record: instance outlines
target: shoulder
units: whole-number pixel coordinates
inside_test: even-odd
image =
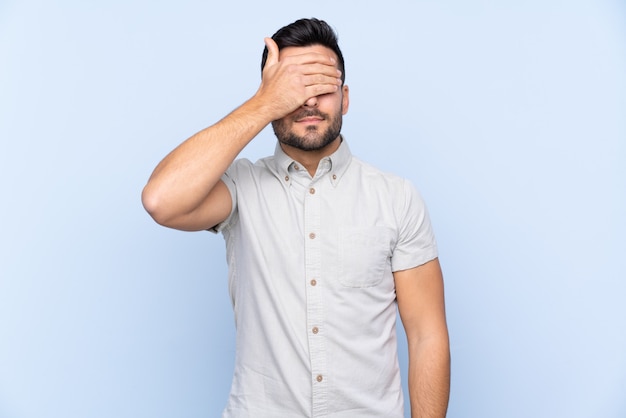
[[[281,177],[277,167],[273,162],[274,157],[267,157],[254,162],[244,158],[235,160],[223,175],[222,178],[232,191],[237,189],[238,200],[248,194],[251,196],[258,194],[270,187],[282,187]]]
[[[399,219],[404,217],[410,213],[420,213],[426,211],[426,204],[421,194],[418,189],[411,180],[391,172],[382,170],[375,166],[358,158],[353,156],[350,168],[354,174],[354,178],[360,185],[360,190],[365,194],[373,198],[382,202],[386,202]]]
[[[394,192],[411,193],[417,192],[417,190],[411,181],[406,178],[389,171],[383,170],[369,163],[364,161],[357,157],[353,156],[352,158],[351,169],[360,177],[369,183],[372,187],[377,187]]]
[[[353,155],[351,163],[351,167],[359,170],[361,175],[363,175],[375,177],[385,181],[400,182],[404,180],[403,178],[392,172],[383,170],[377,167],[372,164],[361,159]]]
[[[269,172],[272,165],[273,157],[266,157],[253,162],[246,158],[240,158],[235,160],[226,171],[227,175],[234,178],[244,177],[248,175],[258,175],[264,172]]]

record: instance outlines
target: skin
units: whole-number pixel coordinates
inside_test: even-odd
[[[205,230],[225,220],[232,208],[230,193],[220,178],[244,147],[268,124],[272,123],[285,153],[302,164],[313,176],[321,159],[333,153],[341,145],[337,122],[349,109],[349,88],[341,82],[334,51],[319,45],[304,47],[287,47],[280,51],[273,40],[266,38],[265,42],[269,51],[260,86],[255,95],[217,123],[195,134],[178,146],[157,165],[142,193],[142,203],[151,216],[161,225],[187,231]],[[449,393],[450,367],[449,344],[445,316],[443,282],[439,261],[436,259],[419,267],[394,273],[399,312],[407,335],[409,358],[409,387],[412,418],[445,418]],[[288,141],[289,133],[298,138],[301,145]],[[337,134],[325,135],[336,130]]]
[[[425,264],[411,269],[394,272],[397,299],[399,312],[407,338],[409,359],[409,392],[412,418],[444,418],[447,410],[450,386],[450,361],[449,340],[445,315],[443,279],[439,261],[435,259]]]
[[[312,97],[307,99],[300,108],[272,123],[282,147],[286,154],[303,164],[310,174],[314,175],[320,160],[336,151],[340,144],[339,129],[336,134],[327,144],[323,142],[324,133],[331,130],[337,120],[341,121],[341,117],[347,113],[349,106],[349,87],[345,84],[333,92]],[[306,47],[285,47],[280,52],[280,60],[296,58],[303,53],[312,53],[331,56],[333,60],[337,60],[335,54],[328,48],[318,45],[313,45]],[[285,142],[281,137],[278,131],[288,132],[301,139],[306,149]]]
[[[260,86],[254,96],[217,123],[197,133],[178,146],[157,165],[142,193],[142,204],[158,224],[177,229],[190,231],[205,230],[225,220],[232,207],[228,190],[220,178],[239,153],[265,126],[315,102],[324,106],[330,100],[335,108],[339,108],[339,97],[347,103],[343,111],[347,111],[348,95],[348,86],[341,87],[340,71],[336,68],[336,57],[331,50],[318,47],[294,48],[289,52],[286,47],[280,55],[274,40],[266,37],[265,41],[269,51]],[[293,147],[285,146],[285,152],[302,163],[310,170],[324,157],[335,151],[340,143],[338,139],[322,149],[308,153],[303,153]],[[323,127],[328,121],[320,121],[318,126]],[[302,131],[294,122],[296,131]]]

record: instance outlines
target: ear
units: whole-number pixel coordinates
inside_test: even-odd
[[[342,90],[342,115],[344,115],[348,112],[349,104],[349,90],[348,86],[344,84],[341,88]]]

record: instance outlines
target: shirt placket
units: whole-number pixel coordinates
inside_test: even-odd
[[[324,311],[322,293],[324,284],[321,275],[321,243],[325,238],[321,229],[320,198],[320,193],[315,186],[316,182],[312,181],[309,186],[304,201],[304,224],[306,233],[305,240],[306,288],[307,328],[311,368],[312,390],[312,417],[318,418],[327,416],[328,386],[329,377],[327,371],[325,343]]]

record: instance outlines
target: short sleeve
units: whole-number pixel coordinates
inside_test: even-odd
[[[433,230],[426,206],[424,201],[419,193],[410,182],[404,179],[402,191],[402,196],[398,201],[397,209],[398,207],[397,219],[399,220],[398,231],[398,238],[391,258],[392,271],[397,271],[404,270],[416,267],[434,259],[438,256],[437,246]]]
[[[237,190],[235,182],[233,175],[231,171],[232,165],[221,177],[221,179],[225,184],[230,192],[232,205],[231,211],[229,215],[225,220],[209,229],[207,230],[214,233],[219,233],[223,231],[227,227],[231,224],[235,216],[237,209]]]

